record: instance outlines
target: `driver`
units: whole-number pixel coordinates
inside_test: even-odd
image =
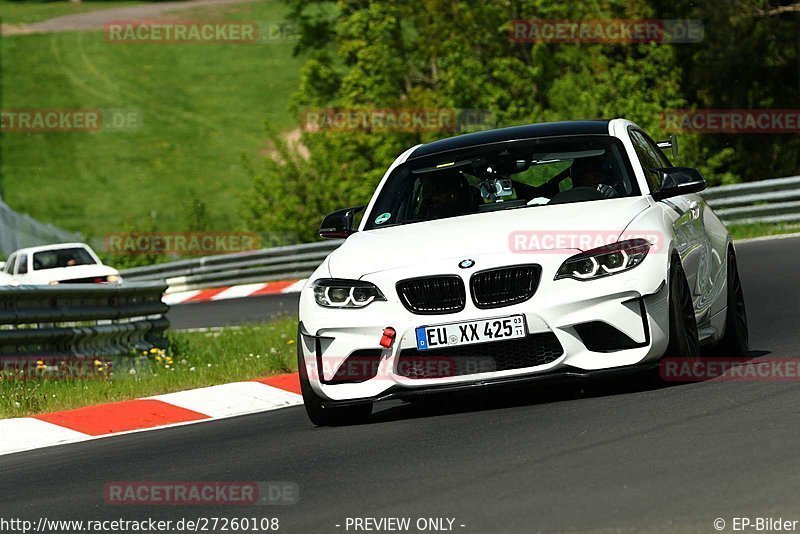
[[[612,184],[614,180],[607,168],[607,163],[603,157],[599,156],[580,158],[574,160],[570,168],[570,175],[572,180],[573,188],[584,187],[591,188],[597,191],[605,198],[615,198],[620,196],[619,192]]]
[[[426,219],[434,219],[450,217],[467,214],[471,211],[472,201],[472,194],[466,178],[458,171],[440,171],[429,174],[423,178],[421,190],[422,208],[419,214]]]

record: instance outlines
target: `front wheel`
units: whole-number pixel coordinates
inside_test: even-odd
[[[371,403],[342,407],[328,407],[324,406],[321,398],[315,393],[310,384],[302,350],[302,338],[298,327],[297,344],[299,381],[306,411],[309,418],[315,426],[342,426],[366,422],[371,414],[372,407]]]
[[[701,354],[695,315],[689,286],[683,269],[680,263],[676,259],[671,270],[669,293],[669,343],[665,355],[674,358],[686,358],[692,364],[696,364]]]
[[[699,364],[699,359],[701,354],[698,334],[690,290],[684,271],[679,261],[675,259],[671,265],[669,280],[669,339],[667,348],[658,366],[648,372],[649,382],[656,387],[661,387],[677,378],[665,374],[665,365],[664,358],[678,358],[683,360],[693,368]]]
[[[726,356],[735,357],[746,357],[749,350],[749,338],[747,318],[744,298],[735,255],[731,250],[728,254],[727,279],[727,307],[724,336],[719,343],[720,348]]]

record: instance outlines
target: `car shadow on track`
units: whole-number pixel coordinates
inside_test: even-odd
[[[682,386],[710,380],[683,380],[667,381],[659,379],[659,372],[657,368],[629,369],[618,374],[595,377],[561,378],[526,384],[482,389],[476,391],[430,395],[401,405],[387,403],[386,407],[377,404],[370,419],[369,424],[462,413],[476,412],[600,397],[638,393]],[[752,349],[748,355],[748,360],[768,355],[770,351]],[[711,350],[703,352],[705,357],[720,358],[719,354]]]

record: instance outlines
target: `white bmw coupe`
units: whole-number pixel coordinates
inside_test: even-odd
[[[661,149],[675,145],[655,142],[635,124],[623,119],[527,125],[462,135],[410,148],[398,157],[385,174],[368,205],[336,212],[323,219],[320,236],[347,239],[319,266],[300,295],[298,338],[299,375],[307,413],[315,425],[345,424],[367,419],[375,401],[496,386],[557,376],[586,375],[629,368],[655,366],[664,355],[695,360],[703,343],[721,344],[730,356],[744,356],[748,347],[747,318],[731,235],[698,193],[707,186],[697,169],[673,166]]]

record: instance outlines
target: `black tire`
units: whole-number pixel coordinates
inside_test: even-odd
[[[313,390],[309,382],[307,370],[302,354],[301,335],[298,328],[297,344],[299,380],[305,408],[308,416],[312,423],[317,426],[342,426],[366,422],[371,414],[372,408],[371,403],[342,407],[324,407],[322,400]]]
[[[726,357],[747,357],[749,350],[749,337],[746,310],[741,281],[739,276],[737,262],[733,251],[729,251],[728,255],[727,278],[727,307],[724,336],[719,343],[719,348]]]
[[[672,266],[670,276],[669,299],[669,343],[665,353],[666,357],[687,359],[693,363],[698,362],[701,354],[695,315],[689,286],[683,269],[679,261],[675,260]]]

